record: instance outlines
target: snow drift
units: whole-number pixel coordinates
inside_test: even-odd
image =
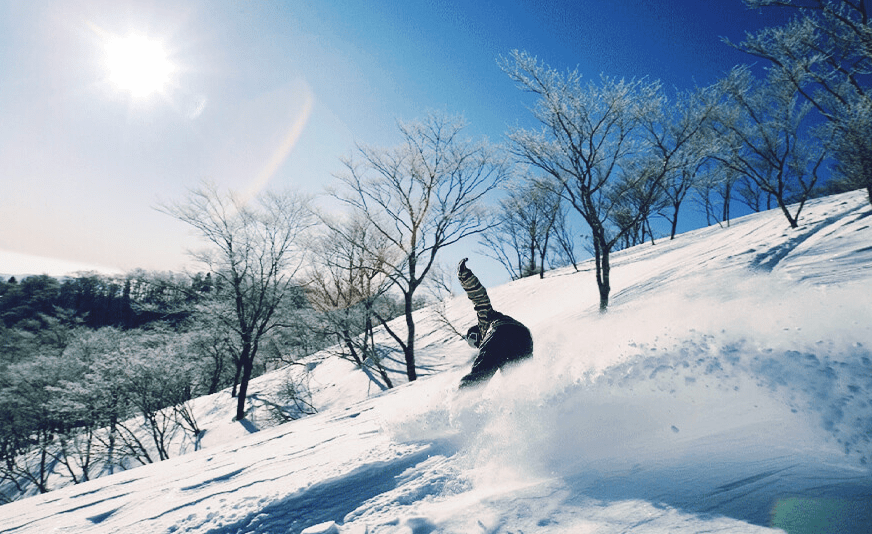
[[[0,532],[50,532],[355,533],[506,532],[765,532],[774,527],[790,532],[868,532],[872,519],[872,272],[872,207],[859,191],[808,203],[799,229],[790,230],[778,211],[747,216],[726,228],[708,227],[653,246],[647,244],[613,255],[613,296],[609,313],[600,316],[591,264],[489,289],[495,307],[530,326],[536,344],[534,359],[502,372],[483,388],[458,393],[456,385],[474,355],[458,337],[440,328],[432,309],[418,312],[421,380],[383,392],[350,363],[333,358],[314,360],[310,384],[319,415],[256,432],[257,410],[245,427],[232,421],[227,392],[197,402],[205,434],[202,451],[0,507]],[[448,303],[445,314],[460,331],[473,319],[471,307],[462,294]],[[279,386],[281,372],[252,382],[256,398]]]

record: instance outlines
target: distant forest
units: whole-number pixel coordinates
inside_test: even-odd
[[[0,281],[0,318],[6,328],[20,328],[33,331],[41,329],[52,319],[64,320],[69,324],[80,324],[93,329],[110,326],[124,329],[137,328],[156,321],[162,321],[177,325],[190,316],[192,307],[213,289],[211,275],[197,275],[183,282],[171,274],[151,274],[143,272],[136,272],[123,278],[111,277],[93,273],[58,279],[47,275],[28,276],[19,281],[14,277]]]

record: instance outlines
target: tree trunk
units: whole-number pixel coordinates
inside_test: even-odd
[[[390,389],[394,387],[392,382],[380,360],[376,357],[375,361],[380,375],[384,381],[387,388]]]
[[[114,415],[110,421],[108,432],[107,468],[109,476],[115,473],[114,464],[115,460],[114,459],[115,443],[116,439],[115,435],[116,431],[116,421]]]
[[[252,374],[253,366],[253,355],[250,343],[244,343],[240,359],[240,364],[242,376],[239,382],[239,388],[237,398],[237,407],[236,420],[241,422],[245,417],[245,405],[248,385]],[[238,368],[237,374],[240,372]]]
[[[376,350],[374,339],[374,328],[369,307],[367,307],[367,312],[365,324],[364,343],[364,360],[369,352],[369,357],[376,366],[387,388],[393,388],[394,386],[387,373]]]
[[[673,217],[671,221],[671,229],[670,240],[673,240],[675,238],[677,231],[677,225],[680,207],[680,203],[677,202],[673,204]]]
[[[43,442],[41,445],[40,456],[39,475],[39,479],[37,483],[37,486],[40,493],[48,493],[49,491],[47,483],[48,477],[47,469],[48,459],[47,442]]]
[[[210,377],[209,384],[207,391],[207,395],[213,394],[217,392],[220,382],[222,372],[223,368],[223,364],[220,360],[216,359],[215,365],[212,370]]]
[[[240,356],[240,359],[235,363],[236,367],[232,389],[231,396],[236,398],[238,395],[238,388],[240,383],[240,379],[242,371],[243,363]]]
[[[530,255],[530,262],[528,267],[524,275],[527,276],[531,276],[535,274],[537,270],[536,267],[536,253],[535,242],[531,242],[529,251]]]
[[[414,344],[415,340],[415,326],[413,318],[413,306],[412,302],[413,292],[405,292],[404,298],[405,304],[405,312],[407,331],[407,340],[405,346],[403,347],[405,356],[408,380],[411,382],[417,380],[417,375],[415,365]]]
[[[610,270],[609,259],[609,247],[600,236],[594,235],[593,240],[595,252],[596,278],[600,296],[600,312],[605,313],[608,307],[610,290],[609,281]]]
[[[544,279],[544,266],[546,258],[550,236],[550,226],[549,228],[549,232],[546,236],[543,243],[542,250],[540,257],[540,262],[539,275],[540,279]],[[552,222],[552,228],[553,226],[553,220]]]
[[[610,284],[610,273],[609,254],[608,249],[604,249],[602,256],[602,265],[601,270],[602,274],[600,279],[598,279],[598,284],[600,296],[600,313],[606,313],[609,304]]]
[[[362,366],[363,362],[361,358],[357,353],[354,347],[354,344],[349,330],[346,327],[342,332],[342,338],[344,342],[350,353],[353,360],[358,366]]]
[[[794,229],[798,227],[798,222],[797,218],[793,217],[788,208],[783,201],[782,198],[778,197],[777,202],[781,210],[787,219],[789,223],[791,228]]]

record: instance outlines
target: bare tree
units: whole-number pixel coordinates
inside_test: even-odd
[[[634,170],[630,171],[642,178],[634,181],[632,186],[622,188],[620,195],[616,195],[612,201],[612,213],[610,220],[618,227],[622,229],[612,249],[617,250],[625,249],[645,242],[646,237],[651,239],[651,245],[655,244],[653,231],[650,224],[651,217],[666,205],[662,186],[656,186],[655,182],[662,182],[666,175],[660,173],[659,164],[650,165],[650,161],[629,162],[628,167]]]
[[[498,261],[509,274],[513,281],[521,278],[525,263],[523,254],[526,249],[525,245],[521,240],[524,233],[516,218],[504,216],[502,213],[496,220],[495,224],[482,233],[479,241],[485,248],[484,254]]]
[[[406,325],[405,339],[389,328],[386,321],[381,321],[404,351],[408,380],[417,379],[415,364],[415,326],[413,316],[415,292],[423,283],[441,250],[465,237],[482,231],[489,219],[483,204],[484,196],[506,178],[509,169],[504,158],[486,144],[461,138],[464,121],[458,118],[431,115],[422,121],[398,125],[404,142],[398,146],[388,149],[359,146],[356,152],[361,160],[345,159],[347,172],[336,177],[344,184],[344,190],[333,195],[368,220],[394,250],[384,268],[392,284],[403,296]]]
[[[688,193],[693,187],[703,166],[718,149],[718,141],[712,130],[712,122],[716,117],[723,102],[716,87],[705,87],[678,93],[673,104],[661,108],[659,113],[651,117],[644,123],[653,147],[652,155],[655,172],[662,173],[663,200],[660,214],[669,221],[671,226],[670,239],[674,239],[677,231],[680,208]],[[668,207],[668,212],[663,214]]]
[[[693,187],[696,194],[696,199],[702,207],[708,226],[716,223],[720,225],[725,224],[729,226],[731,214],[731,205],[735,186],[739,178],[738,172],[716,163],[710,162],[701,168],[698,179],[694,181]]]
[[[650,172],[639,173],[628,164],[649,148],[641,122],[661,107],[664,99],[659,82],[640,80],[628,81],[602,77],[599,84],[582,82],[581,74],[576,70],[562,73],[542,63],[525,52],[514,51],[509,59],[502,59],[501,66],[520,88],[535,95],[538,99],[532,113],[542,126],[540,131],[517,128],[509,134],[515,153],[522,161],[554,177],[561,185],[563,195],[583,218],[590,228],[593,244],[601,312],[607,311],[610,289],[610,253],[626,234],[635,230],[648,214],[661,189],[661,178]],[[640,191],[641,210],[629,211],[619,202],[628,191]]]
[[[375,367],[387,388],[392,388],[393,384],[384,367],[375,346],[374,331],[375,306],[378,299],[386,293],[390,286],[390,279],[384,274],[390,249],[388,241],[361,214],[355,214],[350,218],[340,221],[323,218],[327,231],[316,240],[312,250],[313,265],[307,277],[307,294],[313,307],[324,316],[328,335],[335,336],[352,361],[365,371],[368,365]]]
[[[191,192],[184,201],[161,206],[160,210],[192,226],[212,248],[193,254],[194,258],[205,264],[216,279],[216,289],[223,292],[228,305],[215,308],[220,320],[230,328],[238,341],[239,351],[238,359],[241,372],[237,397],[237,420],[245,419],[245,400],[259,346],[263,337],[279,326],[276,311],[295,285],[294,276],[301,265],[295,254],[299,249],[304,231],[312,225],[306,199],[291,192],[279,193],[265,192],[258,197],[255,203],[247,203],[232,192],[223,193],[213,184],[206,183]]]
[[[769,192],[762,190],[755,180],[746,175],[741,175],[733,182],[733,188],[739,201],[754,212],[770,211],[773,207],[773,195]],[[733,175],[738,176],[735,169],[729,169],[724,173],[729,176],[731,170]]]
[[[723,114],[717,125],[721,138],[728,141],[730,148],[727,154],[720,157],[723,164],[752,180],[762,192],[772,195],[792,228],[796,228],[804,204],[811,196],[828,154],[829,140],[809,139],[808,126],[805,121],[811,105],[800,102],[795,87],[782,79],[777,71],[772,71],[765,82],[756,81],[747,67],[737,67],[722,81],[725,91],[733,105],[727,113]],[[797,204],[793,213],[789,207],[793,202]]]
[[[500,209],[496,219],[496,224],[482,234],[481,243],[487,247],[489,255],[501,263],[513,280],[536,274],[543,278],[546,259],[549,252],[549,243],[553,236],[555,226],[561,207],[561,198],[559,192],[543,179],[535,180],[527,179],[526,183],[522,181],[514,182],[506,188],[505,196],[499,202]]]
[[[842,189],[850,190],[862,188],[866,189],[870,204],[872,204],[872,97],[867,96],[852,105],[852,109],[834,126],[836,143],[834,148],[837,156],[836,170],[842,175],[836,184]]]
[[[700,179],[700,170],[706,162],[701,161],[693,165],[689,164],[678,169],[665,178],[663,190],[665,198],[664,206],[660,211],[660,215],[670,223],[670,239],[674,239],[677,233],[680,208],[683,204],[687,196],[697,185]]]
[[[571,264],[576,272],[578,270],[578,261],[576,253],[576,237],[573,233],[574,231],[568,219],[569,211],[571,208],[561,204],[556,216],[554,226],[554,237],[557,244],[554,255],[557,260],[557,267],[563,266]]]
[[[798,15],[783,26],[765,29],[750,35],[737,47],[753,55],[770,61],[780,77],[793,86],[827,121],[832,130],[837,167],[848,186],[865,188],[872,204],[872,87],[869,83],[869,77],[872,72],[872,31],[867,0],[745,0],[746,5],[753,8],[776,6],[797,10]]]
[[[195,309],[194,322],[198,326],[192,333],[188,351],[201,363],[200,380],[202,392],[208,396],[230,385],[233,378],[233,355],[236,353],[232,338],[233,331],[223,322],[216,319],[224,314],[216,313],[216,303],[209,301],[197,305]]]

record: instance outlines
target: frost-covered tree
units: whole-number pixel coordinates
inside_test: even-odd
[[[394,288],[402,294],[406,324],[405,337],[388,329],[404,352],[408,381],[416,380],[414,304],[416,292],[425,281],[442,249],[468,236],[481,232],[488,223],[488,214],[484,204],[484,197],[505,179],[509,172],[505,157],[486,143],[474,141],[461,136],[465,124],[462,119],[436,115],[431,115],[421,121],[398,125],[403,143],[393,148],[377,148],[359,145],[355,154],[358,159],[345,158],[346,173],[336,175],[343,187],[333,195],[366,219],[389,244],[392,250],[384,269]]]
[[[21,495],[33,486],[40,494],[50,491],[50,477],[55,469],[55,458],[53,454],[56,444],[56,433],[63,431],[68,422],[58,417],[58,413],[47,408],[51,398],[50,388],[58,384],[70,371],[66,363],[59,355],[50,353],[37,355],[28,360],[9,365],[0,379],[0,399],[3,409],[0,414],[0,482],[9,481]]]
[[[43,316],[51,314],[59,292],[60,284],[56,279],[47,275],[39,275],[24,277],[20,282],[6,284],[6,289],[0,297],[0,318],[9,328],[15,325],[34,332],[42,328]]]
[[[778,70],[770,70],[765,82],[757,80],[746,66],[735,67],[721,83],[729,103],[719,118],[716,128],[729,149],[717,157],[723,164],[753,181],[759,190],[773,197],[792,228],[796,228],[804,204],[812,195],[814,188],[821,176],[828,153],[830,141],[811,135],[807,117],[811,109],[811,103],[801,101],[795,86],[785,81]],[[790,207],[796,203],[793,213]]]
[[[62,380],[50,388],[49,411],[70,424],[58,436],[61,447],[60,462],[66,465],[71,479],[75,482],[92,477],[91,468],[99,469],[98,473],[110,473],[133,464],[145,464],[170,458],[170,440],[186,432],[195,437],[200,432],[187,404],[195,394],[198,382],[196,363],[190,356],[188,337],[162,328],[123,331],[113,328],[104,328],[96,331],[82,330],[64,352],[62,357],[68,368]]]
[[[312,264],[307,279],[306,289],[310,303],[322,316],[325,332],[339,341],[343,357],[349,358],[363,370],[368,371],[369,367],[374,367],[384,381],[384,387],[391,388],[393,384],[381,362],[381,358],[374,341],[374,323],[379,314],[376,308],[379,299],[390,289],[391,281],[385,273],[391,248],[386,238],[358,213],[342,220],[324,219],[326,230],[314,243],[311,254]]]
[[[544,276],[545,263],[550,251],[549,244],[553,236],[558,216],[561,212],[561,198],[558,190],[545,180],[527,179],[513,182],[506,187],[505,195],[499,202],[499,207],[495,225],[482,233],[481,242],[487,249],[489,255],[501,263],[513,280],[537,274]]]
[[[234,331],[218,318],[222,315],[215,308],[220,305],[208,299],[197,305],[191,324],[196,326],[189,334],[189,344],[188,348],[193,358],[199,363],[199,383],[202,394],[211,395],[226,387],[235,386],[234,371],[237,367],[235,357],[236,351],[233,341]]]
[[[835,140],[834,151],[841,172],[847,185],[866,189],[872,203],[872,86],[869,79],[872,74],[872,24],[870,24],[868,0],[744,0],[747,5],[754,8],[773,6],[796,10],[796,16],[783,26],[762,29],[756,33],[747,35],[738,48],[771,62],[774,69],[826,118],[832,130],[831,136]]]
[[[213,184],[205,184],[190,192],[185,200],[160,207],[162,211],[192,226],[211,247],[193,256],[207,266],[226,301],[225,306],[215,307],[219,318],[233,333],[239,349],[238,357],[241,373],[237,395],[237,421],[246,418],[245,403],[249,384],[260,345],[265,336],[281,325],[276,313],[282,302],[297,287],[294,277],[299,267],[303,234],[313,223],[306,198],[292,192],[265,192],[252,201],[247,201],[231,192],[223,193]]]
[[[837,158],[836,168],[842,176],[836,183],[841,188],[850,190],[857,189],[865,189],[872,204],[872,99],[868,95],[853,102],[849,109],[839,121],[833,123],[835,144],[834,148]]]
[[[720,225],[724,222],[728,227],[730,223],[732,201],[736,184],[739,179],[739,174],[734,170],[718,164],[709,163],[701,167],[698,179],[694,182],[695,197],[705,214],[708,226],[715,223]]]
[[[501,62],[501,67],[521,89],[536,96],[536,104],[531,110],[541,125],[539,130],[518,128],[509,134],[514,153],[525,163],[550,175],[561,184],[562,193],[591,229],[601,312],[607,311],[610,291],[610,253],[625,235],[636,230],[649,214],[661,191],[662,174],[653,166],[641,172],[637,164],[640,156],[649,154],[650,146],[642,124],[664,104],[664,96],[659,82],[642,80],[625,81],[603,76],[599,82],[585,83],[577,70],[562,72],[548,66],[527,53],[515,51]],[[638,202],[633,209],[623,201],[627,192],[637,193]]]
[[[660,214],[670,222],[670,238],[674,240],[677,230],[680,209],[689,192],[694,188],[702,169],[719,147],[719,143],[711,125],[724,105],[716,86],[698,88],[677,93],[674,101],[660,108],[659,113],[645,121],[653,149],[652,154],[656,169],[662,174],[662,198]]]
[[[664,201],[659,211],[660,215],[670,223],[670,239],[674,239],[677,233],[680,209],[691,191],[695,190],[702,178],[701,170],[706,163],[703,161],[690,162],[676,170],[665,178],[663,186]]]
[[[121,355],[128,361],[127,380],[126,386],[131,406],[143,420],[143,426],[148,433],[159,462],[168,459],[171,455],[170,444],[179,431],[188,431],[195,439],[200,431],[188,404],[194,397],[194,366],[180,354],[181,345],[177,339],[165,339],[159,334],[150,333],[142,336],[138,347],[126,346]]]
[[[577,244],[574,228],[569,219],[571,208],[562,203],[556,215],[554,226],[554,238],[557,245],[554,250],[553,259],[555,267],[559,267],[568,265],[572,265],[575,270],[578,271]]]

